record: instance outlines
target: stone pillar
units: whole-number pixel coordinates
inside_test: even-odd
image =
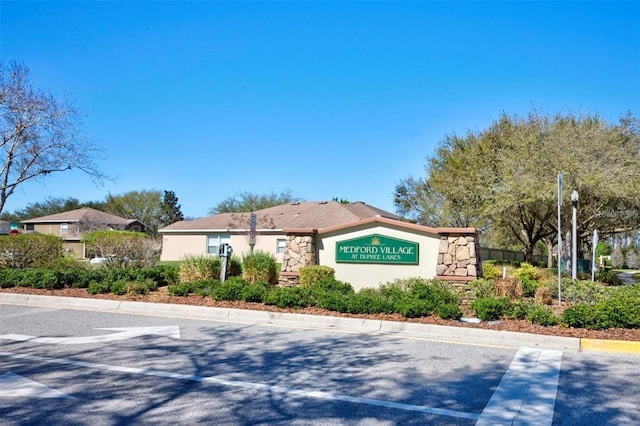
[[[436,276],[447,277],[457,277],[461,278],[474,279],[482,275],[479,246],[477,235],[473,234],[461,235],[450,234],[441,236],[436,272]]]
[[[317,264],[315,233],[288,233],[286,237],[286,246],[281,268],[279,284],[284,285],[295,285],[299,284],[299,272],[301,267]]]

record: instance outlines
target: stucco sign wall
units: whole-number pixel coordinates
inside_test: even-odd
[[[365,263],[388,264],[410,264],[417,265],[419,262],[419,243],[385,236],[378,234],[373,234],[368,236],[336,242],[336,263]]]

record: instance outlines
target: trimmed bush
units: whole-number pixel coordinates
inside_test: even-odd
[[[300,268],[300,285],[303,287],[310,287],[319,281],[326,278],[335,278],[335,270],[331,267],[319,265],[311,265]]]
[[[486,321],[490,321],[497,320],[507,313],[510,305],[509,299],[505,297],[493,297],[491,298],[480,298],[473,301],[470,307],[476,314],[479,319]]]
[[[585,303],[580,303],[564,310],[561,316],[560,321],[564,326],[576,328],[597,329],[608,328],[608,323],[596,307]]]
[[[406,318],[417,318],[426,316],[430,315],[433,311],[434,305],[433,301],[428,300],[414,299],[407,299],[400,305],[399,310],[402,316]]]
[[[10,288],[15,287],[20,280],[22,275],[21,270],[9,268],[0,268],[0,288]]]
[[[243,268],[242,276],[247,282],[252,283],[259,281],[263,281],[271,284],[275,284],[278,282],[277,271],[277,262],[275,257],[270,253],[262,251],[256,251],[252,253],[245,255],[242,260]]]
[[[87,291],[89,294],[100,294],[109,293],[110,291],[110,285],[108,282],[100,281],[102,282],[95,281],[91,281],[88,286]]]
[[[35,234],[0,235],[0,267],[25,269],[26,268],[52,268],[63,258],[62,239],[54,235]]]
[[[526,318],[534,324],[538,324],[544,326],[550,326],[558,324],[558,320],[553,313],[552,308],[538,304],[534,304],[529,310]]]
[[[264,303],[268,305],[274,305],[280,308],[293,308],[297,309],[307,307],[311,305],[308,289],[300,287],[272,287],[267,293],[264,298]]]
[[[242,289],[241,296],[242,300],[249,302],[262,303],[267,293],[267,287],[268,283],[262,282],[257,282],[252,284],[247,285]]]
[[[191,288],[196,295],[204,297],[213,297],[215,289],[221,285],[221,281],[213,279],[215,280],[201,280],[190,283]]]
[[[213,298],[217,300],[225,300],[229,301],[242,300],[243,289],[250,284],[245,281],[239,277],[232,277],[221,283],[213,289]]]
[[[192,288],[192,283],[180,283],[176,284],[170,285],[167,288],[167,293],[171,296],[186,296],[194,291],[193,286]]]
[[[393,304],[389,302],[388,298],[384,296],[377,290],[369,288],[364,288],[353,295],[349,296],[347,310],[349,313],[360,314],[367,314],[390,313],[395,312]]]
[[[458,304],[450,303],[447,303],[439,305],[435,308],[435,312],[441,319],[455,319],[457,320],[461,318],[463,314]]]
[[[512,303],[511,304],[505,313],[505,315],[509,318],[517,319],[521,320],[527,318],[529,311],[531,308],[531,303],[524,300],[520,300]]]
[[[23,287],[30,287],[40,289],[48,289],[50,290],[64,287],[59,282],[54,271],[45,269],[27,269],[21,271],[20,279],[16,285]]]

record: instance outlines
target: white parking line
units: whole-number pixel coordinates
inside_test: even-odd
[[[321,391],[298,389],[280,386],[242,381],[235,381],[211,377],[206,377],[174,373],[163,371],[129,367],[125,367],[67,359],[28,355],[8,352],[0,352],[0,356],[16,359],[87,368],[117,372],[143,375],[155,377],[209,383],[220,385],[272,392],[302,397],[347,402],[416,412],[474,420],[478,418],[479,414],[453,410],[395,402],[368,398],[358,397]]]
[[[477,421],[476,426],[503,425],[534,425],[538,426],[551,425],[553,420],[554,409],[558,386],[562,355],[561,351],[521,348],[517,353],[509,368]]]

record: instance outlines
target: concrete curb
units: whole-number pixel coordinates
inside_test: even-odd
[[[513,348],[525,347],[576,352],[580,351],[634,354],[640,354],[640,342],[635,342],[540,335],[516,332],[401,322],[277,312],[171,304],[108,300],[6,293],[0,293],[0,304],[9,304],[60,309],[94,310],[130,314],[177,317],[212,321],[225,321],[255,325],[268,325],[374,334],[442,341],[463,344],[486,345]]]

